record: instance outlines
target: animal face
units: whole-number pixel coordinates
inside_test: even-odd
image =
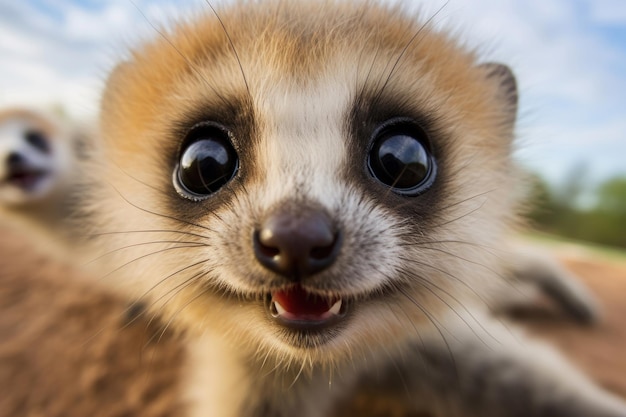
[[[102,174],[113,187],[98,187],[90,205],[100,213],[100,226],[113,233],[112,277],[141,300],[190,331],[220,333],[258,354],[325,362],[390,345],[419,326],[436,324],[439,316],[486,292],[499,278],[495,251],[511,220],[510,148],[515,110],[514,80],[502,65],[479,65],[474,56],[459,49],[451,40],[403,16],[399,10],[313,2],[296,6],[277,2],[234,7],[219,13],[226,31],[213,14],[181,27],[135,53],[133,60],[120,65],[111,78],[104,99],[102,120],[107,164]]]
[[[49,197],[56,191],[63,179],[64,172],[69,159],[68,144],[62,142],[69,140],[63,137],[64,133],[61,128],[52,121],[36,113],[19,110],[12,110],[0,113],[0,202],[8,206],[22,206],[36,203]]]

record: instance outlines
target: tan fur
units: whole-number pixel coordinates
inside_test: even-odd
[[[59,131],[60,127],[50,119],[45,117],[37,112],[29,109],[19,108],[7,108],[0,111],[0,120],[13,119],[22,119],[33,120],[40,127],[47,132],[53,133],[57,133]]]

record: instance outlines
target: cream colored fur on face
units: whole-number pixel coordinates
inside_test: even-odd
[[[123,269],[123,285],[135,287],[138,296],[154,285],[145,269],[154,267],[162,277],[197,259],[207,259],[203,265],[172,277],[151,291],[155,297],[177,286],[199,270],[213,271],[212,276],[197,280],[188,291],[205,279],[243,295],[267,290],[250,281],[250,275],[268,275],[254,260],[247,243],[251,228],[272,208],[294,195],[319,205],[335,215],[355,244],[344,247],[345,258],[337,263],[336,272],[354,277],[341,291],[356,297],[366,295],[392,280],[404,280],[398,268],[408,266],[397,257],[402,236],[414,232],[397,213],[376,203],[351,179],[340,175],[356,156],[347,154],[346,119],[360,89],[378,90],[388,77],[392,66],[419,27],[401,17],[401,11],[390,12],[373,5],[364,9],[349,2],[333,5],[314,2],[291,7],[272,2],[261,5],[249,4],[220,12],[239,55],[246,84],[223,31],[210,13],[201,23],[185,25],[167,37],[176,49],[158,42],[137,52],[133,61],[121,65],[110,81],[103,106],[102,123],[104,130],[106,159],[104,175],[116,189],[97,200],[102,225],[110,230],[163,228],[199,232],[206,226],[206,249],[164,252],[157,263],[149,257]],[[462,175],[448,175],[446,187],[454,191],[440,216],[441,225],[431,240],[450,241],[448,251],[460,250],[481,266],[481,273],[464,276],[468,263],[458,258],[404,247],[406,257],[431,266],[429,278],[459,296],[472,298],[466,287],[487,288],[499,280],[485,278],[496,258],[480,246],[497,247],[513,218],[509,153],[512,133],[506,99],[499,91],[499,79],[490,79],[472,55],[459,49],[445,37],[427,30],[405,52],[383,91],[416,112],[436,115],[442,146],[453,148],[446,157],[450,172],[464,167]],[[255,116],[255,138],[240,138],[241,144],[254,141],[254,166],[242,161],[241,171],[246,171],[246,192],[232,194],[229,204],[194,220],[199,227],[174,222],[158,214],[173,215],[165,205],[164,193],[171,191],[171,167],[163,166],[164,148],[176,150],[179,139],[171,136],[172,128],[188,115],[209,107],[221,107],[223,98],[249,101]],[[197,309],[205,314],[201,297],[176,318],[183,320]],[[187,301],[183,291],[163,308],[175,311]],[[119,263],[155,248],[143,248],[121,252]],[[380,243],[364,250],[358,242],[379,235]],[[186,236],[150,235],[153,240],[188,240]],[[397,317],[381,320],[381,329],[397,326]],[[445,259],[446,273],[437,273],[439,255]],[[258,333],[235,322],[224,327]],[[275,345],[271,330],[265,333],[263,344]],[[124,235],[119,243],[134,243],[133,236]],[[460,284],[446,275],[462,276]],[[464,222],[451,221],[460,216],[468,216]],[[453,240],[473,243],[455,246]],[[205,56],[207,49],[220,60]],[[141,209],[157,211],[152,216]],[[162,68],[153,64],[167,62]]]
[[[403,11],[366,2],[267,2],[239,4],[218,11],[226,32],[212,13],[180,26],[134,52],[131,60],[121,64],[111,77],[104,97],[101,122],[105,142],[103,163],[94,173],[93,193],[85,198],[94,233],[102,235],[102,271],[111,288],[147,303],[149,309],[189,337],[188,389],[192,416],[325,415],[336,396],[345,395],[356,378],[376,378],[367,371],[396,369],[404,380],[411,408],[429,407],[441,416],[461,413],[479,369],[493,369],[477,404],[476,416],[517,416],[500,403],[519,388],[529,393],[527,416],[553,406],[567,416],[570,396],[582,403],[582,408],[607,416],[621,416],[626,408],[573,372],[573,381],[558,378],[568,365],[549,365],[549,372],[534,365],[532,343],[520,342],[489,317],[489,310],[509,284],[505,279],[506,238],[516,224],[515,175],[510,158],[516,98],[511,72],[493,72],[493,66],[479,64],[475,55],[456,46],[454,41],[405,16]],[[312,290],[352,300],[349,320],[325,343],[311,347],[295,345],[280,326],[268,318],[262,299],[272,288],[272,274],[256,263],[250,242],[254,230],[273,209],[286,204],[313,205],[330,214],[345,235],[341,254],[333,266],[314,277],[325,284]],[[428,118],[439,169],[432,206],[424,210],[424,223],[407,215],[406,206],[429,200],[429,195],[401,199],[366,177],[365,154],[354,154],[355,132],[366,128],[353,125],[358,115],[375,124],[393,117]],[[231,182],[205,201],[191,202],[176,194],[171,178],[185,132],[200,121],[223,122],[236,120],[232,141],[241,158],[239,172]],[[446,367],[430,369],[429,355],[435,355],[434,365],[455,356],[465,377],[457,392],[442,394],[456,380]],[[500,372],[519,375],[519,381],[507,380]],[[451,403],[447,415],[437,407],[442,403]],[[563,398],[543,394],[565,390]],[[501,371],[496,361],[511,365]],[[496,343],[481,343],[487,337]]]

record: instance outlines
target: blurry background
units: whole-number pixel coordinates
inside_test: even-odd
[[[578,240],[588,240],[607,245],[626,247],[626,0],[406,0],[401,3],[420,8],[426,18],[436,14],[434,21],[437,26],[452,31],[469,46],[477,48],[484,60],[504,62],[511,66],[518,76],[521,94],[517,158],[533,175],[531,217],[538,229]],[[110,68],[127,53],[128,47],[157,34],[148,22],[159,26],[208,7],[204,0],[0,0],[0,106],[23,105],[52,109],[77,120],[95,120],[102,86]],[[212,0],[217,7],[222,1]]]

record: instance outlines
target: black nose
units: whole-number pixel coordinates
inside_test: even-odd
[[[341,236],[334,228],[328,216],[322,211],[306,208],[290,209],[279,210],[270,215],[254,235],[254,250],[257,260],[267,268],[293,281],[298,281],[330,266],[336,260],[341,244]]]
[[[26,161],[24,157],[20,154],[15,152],[11,152],[7,157],[6,162],[9,169],[13,169],[22,167],[25,163]]]

